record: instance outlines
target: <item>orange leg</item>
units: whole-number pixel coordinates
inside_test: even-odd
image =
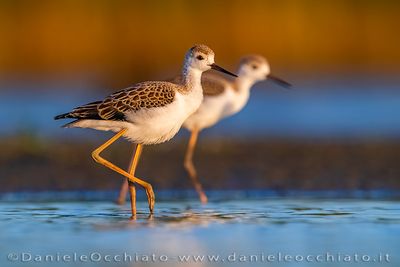
[[[129,188],[128,180],[126,179],[125,178],[121,186],[118,198],[116,201],[117,204],[120,205],[124,205],[126,200],[126,196],[128,192]]]
[[[130,193],[135,192],[134,184],[129,185],[129,180],[125,179],[121,187],[118,198],[116,202],[120,205],[124,205],[126,200],[126,196],[129,190]],[[133,153],[129,167],[129,173],[134,176],[138,161],[141,155],[142,149],[141,147],[139,152],[137,145],[134,152],[135,153]]]
[[[199,196],[201,203],[206,204],[208,200],[206,194],[205,194],[201,184],[198,179],[197,173],[195,167],[193,163],[193,156],[195,148],[197,141],[199,130],[194,128],[191,132],[191,136],[188,145],[184,161],[184,166],[190,177]]]
[[[155,200],[155,196],[151,185],[148,183],[123,170],[117,166],[101,157],[100,153],[109,146],[122,136],[127,130],[123,129],[110,139],[92,152],[92,156],[94,160],[98,163],[103,165],[126,177],[130,182],[137,183],[145,188],[148,199],[150,213],[153,212]],[[142,144],[137,144],[137,151],[141,152],[142,148]],[[137,167],[135,166],[129,169],[134,169]],[[132,211],[136,212],[136,208],[135,211],[132,207]],[[136,165],[138,161],[138,157],[134,157],[137,158]],[[137,214],[132,214],[133,217]],[[135,160],[132,161],[135,162]]]
[[[130,181],[131,180],[126,179],[126,181],[128,184],[130,194],[131,208],[131,209],[133,217],[134,219],[136,215],[136,188],[134,182]],[[135,174],[136,168],[140,158],[141,154],[143,148],[142,145],[137,145],[131,162],[129,168],[129,175],[130,173],[133,177]]]

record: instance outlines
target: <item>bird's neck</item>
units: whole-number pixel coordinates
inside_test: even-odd
[[[235,88],[238,93],[247,93],[249,92],[251,87],[255,84],[256,81],[255,80],[248,77],[238,75],[240,76],[234,80],[235,86]]]
[[[201,88],[201,79],[202,71],[185,65],[182,71],[182,85],[187,89],[185,90],[190,91],[194,89],[195,88]]]

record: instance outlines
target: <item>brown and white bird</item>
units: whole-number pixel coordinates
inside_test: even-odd
[[[236,75],[225,70],[214,63],[214,52],[205,45],[194,45],[186,54],[180,80],[176,82],[154,81],[142,82],[114,93],[102,100],[94,102],[78,107],[67,113],[56,116],[55,119],[62,119],[69,118],[75,120],[63,126],[67,128],[89,128],[104,131],[111,131],[117,134],[92,152],[92,156],[95,161],[113,170],[127,178],[131,195],[131,203],[132,217],[136,215],[136,195],[135,182],[145,188],[148,199],[150,214],[154,210],[155,197],[151,184],[135,176],[135,171],[142,149],[142,145],[158,144],[170,140],[179,130],[186,119],[198,109],[203,99],[203,92],[201,84],[201,77],[203,72],[210,69],[214,69],[236,77]],[[100,156],[100,153],[120,137],[124,137],[137,145],[128,172]]]
[[[278,77],[271,75],[270,66],[266,59],[260,55],[249,55],[243,57],[239,63],[238,72],[238,77],[234,79],[224,76],[214,72],[207,72],[203,74],[201,81],[204,94],[204,98],[198,110],[185,120],[183,126],[191,132],[191,135],[184,160],[184,166],[189,175],[202,203],[207,203],[207,197],[198,178],[197,172],[193,162],[193,156],[199,132],[214,125],[224,118],[231,116],[239,112],[247,104],[250,94],[250,90],[255,83],[261,81],[268,79],[284,87],[290,87],[291,85]],[[123,204],[128,188],[126,182],[121,189],[118,202]],[[182,76],[178,76],[172,80],[178,82],[182,80]]]

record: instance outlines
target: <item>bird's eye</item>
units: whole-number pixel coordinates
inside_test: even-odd
[[[203,60],[204,58],[202,55],[198,55],[196,58],[199,60]]]
[[[258,67],[257,65],[252,65],[252,67],[255,71]]]

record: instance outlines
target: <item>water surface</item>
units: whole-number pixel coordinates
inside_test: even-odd
[[[39,255],[95,255],[94,257],[107,255],[125,257],[124,262],[112,260],[109,264],[103,260],[99,262],[77,260],[72,262],[45,262],[41,261],[40,265],[59,266],[93,265],[140,266],[230,266],[234,263],[240,266],[250,266],[249,261],[240,262],[239,257],[254,255],[252,265],[257,266],[336,266],[350,263],[327,262],[313,263],[303,261],[267,261],[261,262],[262,255],[282,255],[303,256],[330,255],[341,256],[358,254],[370,256],[369,262],[358,262],[358,266],[399,266],[400,230],[400,202],[395,200],[357,199],[334,199],[279,197],[271,197],[263,199],[239,199],[214,201],[204,206],[194,201],[162,201],[157,203],[154,216],[149,217],[145,202],[138,202],[139,211],[137,220],[130,220],[128,205],[120,207],[109,201],[74,201],[52,202],[3,201],[0,205],[0,236],[1,266],[35,266],[33,261],[21,262],[20,258]],[[190,258],[187,263],[182,263],[182,257],[203,256],[207,257],[214,256],[219,260],[210,260],[206,258],[201,261]],[[20,259],[14,262],[7,259],[9,253]],[[155,262],[140,257],[153,255],[157,258]],[[385,254],[389,254],[389,262],[381,260]]]

